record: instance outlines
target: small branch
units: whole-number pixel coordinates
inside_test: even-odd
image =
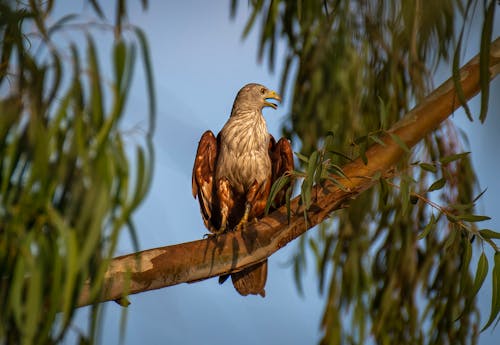
[[[343,171],[349,179],[340,180],[348,190],[342,191],[331,183],[326,182],[323,188],[316,186],[312,194],[317,196],[307,213],[307,228],[304,217],[303,209],[299,204],[300,196],[291,201],[292,216],[288,223],[286,208],[283,207],[256,223],[248,227],[247,231],[222,235],[218,237],[147,250],[115,258],[111,261],[104,279],[104,294],[96,299],[100,302],[118,299],[127,293],[133,294],[188,282],[194,282],[240,270],[265,259],[314,226],[320,223],[344,205],[377,182],[372,177],[378,172],[385,174],[406,152],[388,135],[381,137],[385,145],[374,144],[366,151],[367,165],[358,159],[344,166]],[[396,135],[410,148],[441,124],[460,105],[451,79],[444,83],[391,128],[388,132]],[[460,70],[461,82],[465,97],[467,101],[480,91],[479,76],[479,56],[476,56]],[[500,37],[491,44],[490,59],[490,80],[500,72]],[[90,281],[81,292],[78,306],[88,305],[96,300],[90,296]]]

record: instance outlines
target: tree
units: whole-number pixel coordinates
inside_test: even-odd
[[[488,241],[495,233],[477,231],[472,222],[483,218],[474,215],[475,188],[473,172],[457,141],[450,141],[454,130],[450,124],[425,137],[421,150],[423,156],[418,164],[405,151],[417,140],[392,126],[416,103],[425,108],[424,96],[430,89],[427,67],[446,57],[452,46],[454,19],[461,15],[467,19],[476,3],[444,2],[430,6],[417,0],[400,6],[389,2],[303,2],[255,1],[248,29],[263,14],[262,49],[272,59],[277,35],[283,34],[289,45],[283,76],[295,71],[290,66],[296,64],[293,107],[290,124],[287,129],[302,145],[300,158],[304,161],[304,171],[293,175],[304,177],[301,196],[292,203],[292,221],[299,225],[287,233],[287,209],[282,209],[255,227],[263,239],[266,235],[266,223],[283,230],[276,247],[283,245],[306,226],[324,218],[347,197],[363,191],[348,209],[335,213],[335,217],[308,237],[300,236],[301,250],[295,259],[295,269],[299,277],[307,245],[316,254],[320,273],[319,282],[323,290],[329,284],[324,321],[325,343],[351,342],[360,344],[371,333],[379,343],[393,342],[436,343],[467,342],[475,337],[474,295],[484,279],[486,257],[481,261],[474,282],[469,272],[471,240]],[[488,64],[499,65],[495,57],[488,57],[495,3],[486,1],[481,63],[470,85],[465,82],[456,94],[448,86],[445,98],[436,97],[444,104],[458,106],[458,98],[468,99],[480,86],[487,98]],[[136,264],[121,269],[117,297],[127,293],[136,279],[146,282],[154,281],[161,273],[178,280],[180,272],[168,272],[169,264],[179,258],[175,253],[160,260],[152,260],[144,254],[139,257],[150,264],[139,267],[141,275],[135,275]],[[102,298],[95,293],[101,289],[102,270],[84,269],[75,285],[63,325],[67,324],[80,292],[80,303],[95,303]],[[244,245],[244,234],[230,234],[219,239],[225,253],[231,253],[233,240]],[[451,207],[438,206],[432,211],[428,204],[439,199],[425,194],[429,186],[431,190],[451,191],[441,195]],[[21,334],[18,312],[8,313],[4,329]],[[231,257],[213,256],[221,265],[204,276],[216,275],[231,269]],[[25,282],[17,300],[27,304],[36,290]],[[415,301],[416,290],[422,294],[428,306],[427,317],[419,318],[420,309]],[[25,270],[19,263],[18,285],[28,276],[30,282],[37,279],[33,270]],[[253,252],[247,256],[241,255],[241,267],[270,253]],[[382,153],[390,151],[405,155],[395,169],[385,172],[396,161]],[[458,54],[454,54],[454,82],[459,87]],[[112,246],[104,246],[110,252],[96,253],[96,261],[110,258]],[[340,312],[352,316],[353,327],[346,328]],[[14,243],[18,229],[11,231],[4,246]],[[345,147],[352,142],[351,152],[341,154],[331,149]],[[124,12],[123,2],[118,2],[118,19]],[[31,186],[21,181],[19,189],[30,191]],[[432,48],[437,45],[440,49],[432,62]],[[207,240],[196,244],[214,247],[213,243]],[[120,264],[121,258],[112,261],[111,269]],[[215,262],[201,262],[210,270]],[[43,207],[40,211],[42,216],[51,216]],[[371,261],[367,253],[376,252],[375,259]],[[362,190],[372,184],[380,185],[367,191]],[[97,13],[102,13],[96,3],[91,1]],[[57,303],[50,303],[50,310],[57,310]],[[49,262],[46,267],[47,271],[57,266]],[[334,273],[330,277],[326,273],[330,265]],[[8,271],[1,279],[13,279]],[[77,245],[88,237],[77,237]],[[51,302],[48,296],[37,301]],[[180,244],[177,249],[187,248],[188,244]],[[8,300],[2,290],[2,303]],[[113,289],[105,285],[104,294]],[[39,246],[27,245],[28,251]],[[428,128],[416,133],[422,136]],[[360,160],[349,161],[359,155]],[[80,182],[86,188],[89,182]],[[479,117],[484,120],[485,110]],[[75,197],[82,197],[76,190]]]
[[[332,212],[347,207],[354,200],[383,179],[394,177],[395,173],[394,164],[407,154],[408,150],[445,120],[459,105],[451,78],[432,93],[420,104],[399,121],[380,138],[380,143],[373,143],[366,152],[367,165],[359,158],[343,166],[342,174],[346,176],[335,179],[323,179],[308,192],[311,196],[309,207],[304,200],[304,193],[290,201],[290,207],[283,207],[242,232],[228,234],[213,238],[146,250],[116,258],[111,262],[105,278],[105,293],[102,297],[103,301],[115,300],[127,295],[160,288],[186,282],[195,282],[208,278],[240,270],[263,260],[330,216]],[[476,57],[461,69],[464,96],[468,99],[479,91],[479,57]],[[444,215],[450,218],[457,227],[468,229],[467,223],[481,220],[485,216],[469,215],[456,216],[446,209],[441,209]],[[471,303],[486,274],[484,256],[479,267],[473,290],[469,291],[467,303]],[[491,69],[496,72],[490,76],[495,77],[500,61],[497,56],[500,51],[500,39],[496,39],[492,47]],[[499,238],[499,234],[490,230],[481,230],[469,229],[496,248],[496,244],[490,238]],[[88,295],[92,284],[88,284],[83,291],[79,302],[82,306],[89,304]],[[464,154],[458,154],[440,161],[443,165],[462,158]],[[322,161],[322,166],[314,167],[314,175],[331,164],[327,161]],[[432,222],[418,237],[424,237],[436,225]],[[464,245],[469,261],[472,247],[468,240]],[[422,195],[411,193],[411,198],[428,202]],[[460,313],[466,305],[450,306]],[[497,312],[492,312],[492,320],[497,317]],[[327,154],[326,150],[322,149],[320,154]]]
[[[327,302],[323,319],[324,343],[362,343],[370,333],[378,343],[461,343],[474,342],[478,321],[475,317],[474,295],[484,276],[484,261],[480,261],[474,283],[469,271],[469,242],[474,238],[489,241],[488,236],[473,236],[478,232],[474,222],[464,229],[457,220],[477,221],[484,218],[474,217],[475,203],[480,195],[473,169],[466,155],[455,156],[465,150],[452,123],[448,122],[423,139],[415,154],[407,156],[399,162],[393,180],[381,179],[380,185],[365,193],[308,237],[303,236],[294,262],[299,286],[306,245],[316,254],[320,289],[326,290]],[[293,91],[292,112],[284,133],[301,142],[301,154],[310,155],[330,130],[334,133],[332,147],[339,148],[351,143],[350,157],[360,156],[367,163],[366,148],[417,103],[432,89],[432,72],[440,62],[451,61],[458,100],[465,104],[457,73],[463,38],[476,11],[483,13],[483,25],[480,39],[482,49],[490,45],[496,1],[450,1],[428,2],[416,0],[407,2],[375,1],[253,1],[253,14],[246,25],[249,31],[261,18],[261,44],[259,54],[273,65],[276,40],[282,36],[288,47],[282,74],[282,89],[293,75]],[[482,104],[478,118],[482,121],[486,118],[488,93],[487,51],[482,50],[480,59]],[[347,160],[339,155],[332,155],[333,164],[342,164]],[[297,65],[294,74],[289,73],[291,64]],[[430,207],[438,199],[444,206]],[[494,315],[498,312],[495,298],[493,304]],[[341,315],[350,315],[349,321]]]
[[[134,233],[131,215],[144,197],[149,187],[153,161],[152,138],[154,119],[154,96],[146,40],[140,29],[129,27],[124,29],[133,34],[127,38],[122,33],[126,12],[124,1],[116,1],[115,25],[109,25],[96,1],[89,2],[97,16],[95,23],[85,21],[75,14],[70,14],[49,25],[49,19],[53,9],[54,1],[0,1],[0,117],[0,311],[0,344],[50,344],[59,342],[70,328],[80,290],[87,279],[93,281],[89,299],[96,303],[101,293],[103,276],[114,252],[120,231],[126,226]],[[131,148],[119,125],[124,113],[138,50],[141,54],[149,81],[150,104],[149,115],[150,124],[143,144],[136,145],[135,168],[131,164],[127,149]],[[106,31],[114,30],[115,38],[111,56],[114,75],[106,78],[100,70],[95,41],[96,29],[104,27]],[[98,309],[97,303],[92,308],[90,329],[79,337],[83,344],[93,339]],[[63,34],[70,31],[73,39],[68,42]],[[63,47],[62,40],[69,44]]]

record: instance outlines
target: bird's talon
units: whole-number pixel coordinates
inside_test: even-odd
[[[214,230],[210,233],[204,234],[203,236],[204,240],[206,238],[215,238],[222,234],[226,232],[226,228],[224,227],[219,228],[221,229],[215,230]]]
[[[239,222],[235,229],[235,231],[245,231],[247,227],[247,221],[243,221],[243,220]]]

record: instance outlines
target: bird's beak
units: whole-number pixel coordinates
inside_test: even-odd
[[[277,105],[271,102],[267,101],[267,99],[274,99],[280,102],[281,102],[282,99],[280,95],[279,95],[274,91],[270,90],[266,93],[265,97],[264,106],[267,106],[277,109]]]

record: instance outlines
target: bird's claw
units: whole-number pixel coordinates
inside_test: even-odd
[[[242,219],[237,225],[235,228],[235,231],[245,231],[247,227],[248,222],[246,220]]]
[[[215,238],[222,234],[226,232],[226,228],[224,227],[219,228],[221,229],[212,229],[214,230],[210,233],[204,234],[203,236],[204,240],[206,238]]]

